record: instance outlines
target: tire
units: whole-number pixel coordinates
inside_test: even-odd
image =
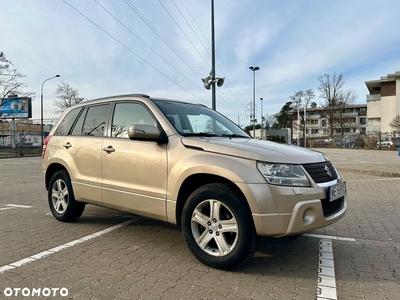
[[[62,170],[55,173],[52,177],[49,184],[48,193],[48,201],[50,209],[53,215],[57,220],[65,222],[72,222],[77,220],[81,216],[83,212],[85,207],[85,203],[77,202],[75,199],[72,187],[70,178],[66,170]]]
[[[226,270],[234,269],[246,263],[253,255],[257,249],[259,240],[255,230],[251,215],[243,197],[239,195],[228,185],[220,183],[211,183],[203,186],[194,191],[189,197],[185,203],[181,219],[182,229],[187,245],[194,256],[201,262],[210,267]]]

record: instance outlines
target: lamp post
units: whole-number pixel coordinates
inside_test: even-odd
[[[45,82],[54,78],[61,77],[58,74],[54,76],[43,81],[42,85],[41,86],[41,146],[43,150],[44,141],[44,137],[43,122],[43,86]]]
[[[259,68],[258,66],[252,67],[254,66],[250,66],[249,68],[252,72],[253,70],[253,138],[255,138],[255,120],[256,122],[255,115],[255,71],[259,70]]]
[[[261,104],[261,140],[263,140],[263,99],[261,96],[260,100]]]
[[[212,109],[216,111],[216,92],[215,85],[216,83],[219,88],[223,85],[225,78],[216,78],[215,75],[215,39],[214,18],[214,0],[211,0],[211,51],[211,55],[212,63],[211,70],[208,77],[200,79],[203,81],[204,86],[207,90],[212,89]],[[215,125],[214,123],[213,126]]]
[[[297,113],[297,123],[298,137],[297,146],[300,146],[300,123],[301,125],[300,121],[299,106],[300,105],[298,102]]]
[[[304,148],[306,148],[307,147],[306,142],[306,132],[307,134],[306,127],[306,115],[307,103],[305,100],[304,110],[304,114],[303,118],[304,122]]]

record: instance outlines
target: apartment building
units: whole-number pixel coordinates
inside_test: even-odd
[[[343,131],[343,137],[354,137],[358,135],[373,135],[394,136],[394,130],[390,125],[391,121],[398,115],[400,115],[400,71],[382,77],[378,80],[366,81],[365,83],[369,92],[366,96],[366,104],[356,104],[348,106],[342,114],[343,124],[334,124],[334,136],[341,136]],[[320,107],[306,109],[306,137],[311,139],[326,138],[330,136],[329,122],[326,110]],[[302,138],[304,135],[304,111],[302,107],[299,111],[295,110],[291,111],[293,139]],[[300,121],[298,123],[298,112]]]
[[[391,121],[398,115],[400,115],[400,71],[382,77],[378,80],[366,81],[365,83],[369,92],[366,99],[367,105],[367,116],[368,122],[367,131],[373,132],[374,131],[380,131],[384,133],[388,133],[393,132],[393,128],[390,125]]]

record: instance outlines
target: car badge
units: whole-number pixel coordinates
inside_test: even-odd
[[[325,170],[327,174],[331,179],[332,177],[332,173],[327,165],[326,167],[325,165]]]

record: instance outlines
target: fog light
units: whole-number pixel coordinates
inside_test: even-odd
[[[308,223],[310,223],[314,221],[315,217],[315,212],[313,208],[307,208],[303,213],[302,220],[303,218],[303,222]]]

